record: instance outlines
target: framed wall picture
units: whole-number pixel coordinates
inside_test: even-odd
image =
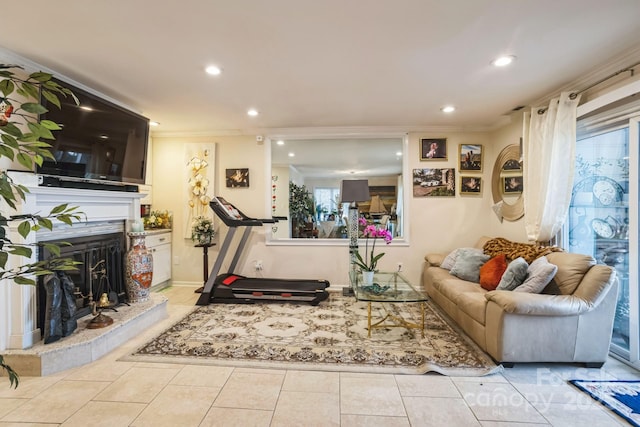
[[[236,168],[234,169],[226,169],[225,178],[226,176],[226,188],[244,188],[249,187],[249,168]]]
[[[502,178],[502,186],[504,194],[517,194],[522,193],[523,189],[523,175],[514,175],[512,176],[506,176]]]
[[[422,138],[420,141],[420,160],[447,160],[447,147],[446,138]]]
[[[461,183],[460,188],[460,195],[478,195],[482,194],[482,180],[480,177],[472,176],[460,176]]]
[[[459,144],[459,171],[471,171],[478,172],[482,171],[482,166],[483,154],[482,145],[468,144]]]
[[[413,169],[413,197],[455,197],[455,168],[429,168],[425,169]]]

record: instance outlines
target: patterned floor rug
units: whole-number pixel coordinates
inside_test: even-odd
[[[605,405],[624,418],[632,425],[640,427],[640,381],[627,381],[619,380],[615,381],[595,380],[570,380],[571,383],[591,396],[591,397]]]
[[[425,312],[425,335],[423,339],[419,330],[400,327],[373,329],[371,339],[367,335],[367,304],[332,291],[329,298],[316,306],[292,304],[213,304],[197,308],[176,324],[122,360],[241,366],[287,369],[420,374],[432,371],[451,376],[479,376],[496,372],[501,369],[461,331],[445,318],[436,307],[428,303]],[[406,319],[419,319],[419,304],[384,304],[387,310]],[[375,303],[372,308],[373,321],[384,318],[384,305]]]

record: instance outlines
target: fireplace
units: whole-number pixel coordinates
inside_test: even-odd
[[[66,242],[71,245],[60,246],[60,256],[80,262],[76,271],[65,272],[74,284],[75,289],[76,313],[75,318],[78,319],[92,313],[91,301],[98,301],[103,293],[107,293],[109,300],[117,306],[127,301],[124,272],[124,263],[125,243],[124,232],[111,233],[55,240],[47,240],[46,243],[57,243]],[[44,287],[45,275],[38,278],[37,297],[37,325],[43,333],[44,330],[46,301],[46,293]],[[48,259],[53,255],[43,246],[38,255],[39,262]]]
[[[123,233],[131,227],[132,222],[140,219],[140,201],[146,194],[139,193],[66,188],[54,188],[38,185],[38,176],[29,172],[10,171],[10,175],[14,182],[23,185],[29,190],[23,202],[17,205],[16,215],[38,212],[46,213],[56,206],[64,203],[78,207],[78,211],[84,213],[86,220],[69,226],[55,223],[53,230],[42,228],[24,239],[25,243],[33,244],[46,241],[72,241],[76,238],[90,237],[95,239],[104,234]],[[0,280],[0,351],[7,349],[26,349],[42,341],[42,333],[38,325],[38,287],[17,285],[8,280]],[[7,267],[12,268],[30,262],[37,262],[39,255],[34,252],[33,256],[28,259],[21,257],[10,257]],[[9,238],[13,241],[24,241],[15,226],[9,229]]]

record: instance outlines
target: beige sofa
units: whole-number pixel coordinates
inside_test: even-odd
[[[548,262],[559,266],[554,278],[541,294],[534,294],[501,290],[486,291],[479,284],[462,280],[450,274],[448,270],[438,267],[447,254],[430,254],[425,257],[426,262],[423,273],[423,285],[431,300],[446,312],[471,338],[495,360],[508,367],[517,362],[581,362],[590,367],[600,367],[606,360],[610,343],[617,297],[618,285],[615,270],[608,266],[598,265],[592,257],[566,252],[554,252],[547,255]],[[481,249],[488,238],[482,238],[475,246]]]

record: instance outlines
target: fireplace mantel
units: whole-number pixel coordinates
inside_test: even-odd
[[[78,211],[86,215],[86,224],[78,224],[76,236],[82,236],[96,231],[95,225],[111,221],[124,221],[127,230],[132,221],[140,219],[140,199],[145,197],[145,193],[48,187],[38,186],[38,177],[35,173],[19,172],[9,172],[10,177],[17,183],[26,186],[29,190],[25,200],[17,204],[16,214],[33,213],[47,214],[53,207],[64,203],[78,207]],[[36,287],[16,285],[4,279],[0,285],[0,351],[6,349],[26,349],[41,340],[41,332],[36,325]],[[39,238],[52,233],[45,230],[30,234],[25,240],[17,233],[17,223],[9,226],[9,234],[11,241],[33,243],[39,240],[49,240],[49,238]],[[63,224],[55,224],[53,233],[62,232],[66,235],[73,234],[73,228]],[[10,257],[7,267],[12,268],[28,260],[21,257]],[[30,262],[34,262],[38,259],[35,252]]]

